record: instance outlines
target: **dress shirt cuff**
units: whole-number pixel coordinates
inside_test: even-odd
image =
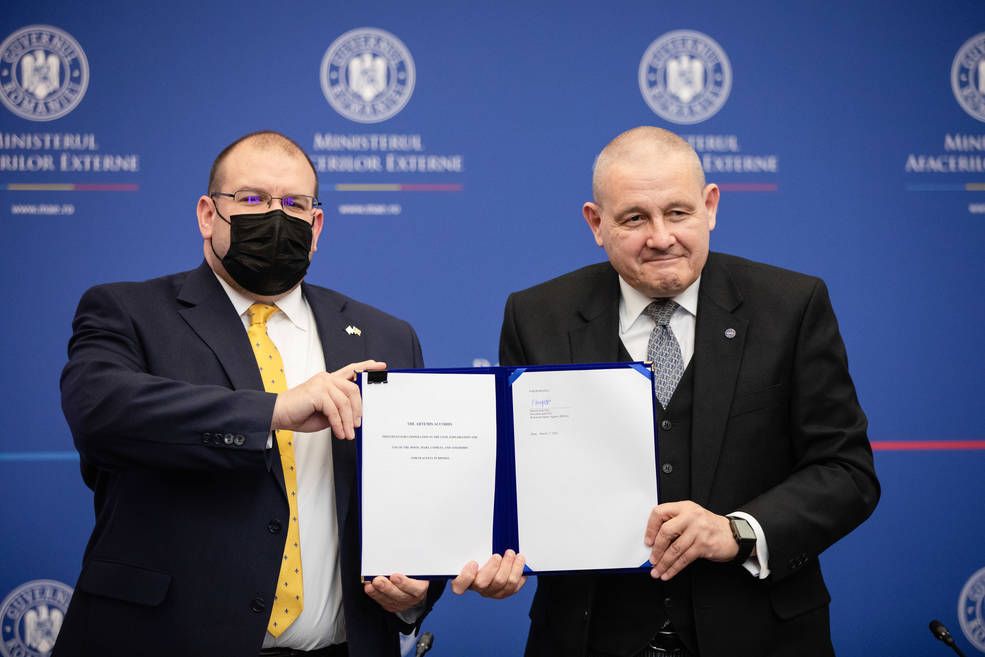
[[[729,517],[735,517],[747,520],[752,527],[756,536],[756,542],[755,553],[748,558],[742,565],[751,575],[760,579],[766,579],[770,573],[768,562],[769,553],[764,531],[761,526],[755,518],[747,513],[739,511],[728,514]]]
[[[409,625],[415,625],[425,612],[426,608],[426,601],[422,601],[422,602],[401,612],[396,612],[396,615],[400,620]]]

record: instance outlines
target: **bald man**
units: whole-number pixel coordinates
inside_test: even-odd
[[[593,201],[583,204],[583,216],[607,259],[508,297],[499,348],[502,365],[523,365],[627,361],[654,361],[658,412],[661,503],[640,521],[640,536],[651,549],[651,569],[631,574],[575,574],[538,577],[526,654],[530,657],[691,655],[697,657],[830,656],[829,597],[819,567],[818,554],[870,516],[880,495],[863,415],[849,374],[845,350],[824,282],[816,278],[709,251],[710,232],[715,228],[720,190],[706,182],[697,154],[681,137],[659,128],[640,127],[619,135],[598,155],[593,174]]]
[[[61,384],[63,409],[80,455],[83,479],[94,492],[96,519],[76,588],[54,649],[56,657],[90,656],[199,657],[249,656],[398,657],[400,631],[411,631],[441,592],[442,585],[396,575],[360,582],[354,431],[360,424],[360,396],[352,378],[354,370],[423,366],[420,344],[411,325],[334,291],[303,282],[323,229],[316,172],[300,146],[280,133],[258,131],[234,141],[214,159],[206,193],[197,199],[196,211],[205,260],[197,269],[140,283],[101,284],[85,293],[78,307]]]

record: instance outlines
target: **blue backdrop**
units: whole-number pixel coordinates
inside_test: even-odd
[[[5,311],[0,336],[0,425],[0,600],[31,580],[54,579],[73,586],[94,515],[59,405],[58,379],[77,299],[91,284],[152,277],[198,265],[202,248],[193,211],[215,153],[240,134],[263,128],[283,130],[304,146],[318,166],[327,230],[308,278],[408,319],[418,330],[429,367],[495,363],[502,307],[508,293],[603,258],[580,215],[595,153],[618,132],[643,123],[668,127],[692,139],[723,192],[712,248],[819,275],[829,283],[863,406],[869,415],[883,497],[872,519],[822,556],[832,595],[834,645],[841,655],[933,653],[927,620],[940,616],[967,652],[977,648],[959,627],[959,595],[985,563],[985,442],[980,409],[985,311],[985,65],[985,9],[977,0],[918,3],[619,2],[599,3],[199,2],[14,2],[0,16],[0,220]],[[729,63],[676,95],[730,81],[730,89],[713,116],[686,125],[655,114],[641,92],[640,64],[652,43],[674,30],[689,30],[718,45]],[[519,654],[526,634],[532,580],[518,597],[501,603],[448,595],[424,625],[437,636],[434,656]],[[348,119],[327,100],[339,90],[327,52],[346,52],[345,32],[384,30],[395,90],[364,88],[346,101],[375,123]],[[58,57],[58,74],[25,73],[22,60],[44,64]]]

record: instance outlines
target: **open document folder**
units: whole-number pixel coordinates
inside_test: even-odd
[[[525,555],[528,573],[586,570],[637,569],[648,564],[649,549],[642,543],[649,510],[658,502],[657,449],[652,371],[641,363],[615,364],[542,367],[500,367],[459,370],[407,370],[362,373],[363,421],[357,436],[361,505],[362,574],[366,577],[397,572],[417,577],[457,575],[467,561],[485,562],[491,554],[513,549]]]

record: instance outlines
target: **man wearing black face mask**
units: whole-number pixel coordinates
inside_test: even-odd
[[[313,238],[313,227],[305,217],[313,213],[314,197],[293,194],[280,199],[295,216],[280,208],[262,213],[237,214],[235,224],[216,210],[215,214],[230,226],[230,244],[221,261],[229,277],[243,288],[261,296],[274,296],[283,294],[294,288],[304,276],[310,263],[309,256]],[[258,205],[269,205],[273,199],[268,193],[241,189],[235,193],[212,193],[209,197],[225,196],[231,198],[235,204],[251,209]],[[219,257],[210,239],[213,255]]]
[[[96,525],[84,556],[82,571],[53,654],[59,657],[79,655],[340,655],[397,657],[399,630],[410,631],[440,595],[442,585],[394,575],[360,583],[353,436],[362,414],[358,389],[351,380],[355,371],[424,365],[415,331],[406,323],[328,289],[302,283],[323,228],[315,171],[300,146],[277,132],[245,135],[221,152],[213,165],[208,190],[196,207],[206,261],[195,270],[148,281],[97,286],[82,296],[62,382],[62,404],[80,455],[83,478],[95,494]]]

